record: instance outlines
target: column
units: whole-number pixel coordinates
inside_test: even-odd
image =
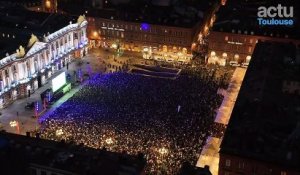
[[[51,54],[51,50],[45,50],[43,51],[44,53],[44,62],[45,64],[43,68],[45,68],[47,64],[48,65],[49,64],[50,54]],[[47,55],[47,51],[49,52],[49,55]]]
[[[34,57],[32,57],[28,60],[30,60],[30,63],[29,61],[31,70],[31,75],[35,73],[36,72],[34,64]]]
[[[72,32],[74,31],[70,32],[70,45],[71,47],[75,47],[74,44],[74,32]]]
[[[57,50],[58,48],[57,52],[58,57],[61,51],[60,46],[61,48],[60,43],[60,38],[59,38],[55,41],[57,45],[56,46]]]
[[[3,87],[6,87],[7,85],[5,75],[5,70],[2,70],[2,77],[3,83]]]
[[[86,28],[85,26],[83,29],[83,35],[84,41],[87,41]]]
[[[53,55],[52,49],[53,51],[52,45],[53,44],[49,43],[48,48],[49,54],[47,55],[47,51],[45,54],[48,56],[47,57],[47,65],[51,59],[52,59]]]
[[[28,60],[23,63],[24,74],[24,78],[28,78],[29,76],[28,67],[27,66],[27,62]]]
[[[53,54],[53,58],[54,60],[57,56],[57,50],[56,45],[56,41],[54,41],[52,46],[53,46],[52,52]]]
[[[24,69],[23,64],[25,63],[20,62],[19,61],[17,65],[18,67],[18,78],[19,76],[18,81],[24,78]]]
[[[69,51],[70,47],[70,33],[68,33],[67,36],[67,48]]]
[[[12,68],[12,66],[9,66],[8,69],[8,73],[10,82],[13,82],[14,80]]]

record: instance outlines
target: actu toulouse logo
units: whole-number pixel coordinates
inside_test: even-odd
[[[259,25],[270,25],[268,26],[276,25],[287,26],[291,26],[294,24],[294,20],[293,18],[294,14],[293,13],[294,11],[293,6],[287,7],[288,6],[283,6],[280,4],[279,3],[277,7],[273,6],[268,7],[260,6],[257,13],[258,18],[257,18]]]

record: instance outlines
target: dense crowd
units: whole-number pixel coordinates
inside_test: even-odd
[[[176,174],[184,161],[188,161],[195,164],[198,159],[207,136],[216,132],[216,136],[223,132],[214,128],[214,118],[216,115],[216,110],[221,103],[222,97],[216,93],[221,83],[212,78],[213,72],[198,70],[201,74],[197,74],[185,72],[175,80],[147,77],[125,73],[117,73],[102,75],[97,75],[88,81],[86,85],[77,93],[48,116],[41,118],[41,133],[44,138],[55,140],[61,140],[72,141],[78,144],[82,143],[87,146],[97,148],[101,148],[105,147],[108,150],[133,154],[143,153],[147,160],[147,174]]]

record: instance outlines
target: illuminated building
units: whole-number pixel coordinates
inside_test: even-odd
[[[183,52],[191,53],[191,45],[197,29],[203,21],[205,11],[210,7],[206,1],[197,2],[198,7],[187,6],[176,7],[168,6],[152,6],[144,2],[140,3],[145,5],[125,3],[117,5],[107,9],[105,6],[106,1],[96,0],[89,2],[93,5],[88,6],[87,3],[79,5],[72,4],[72,8],[62,1],[58,3],[62,4],[60,10],[70,14],[78,15],[78,13],[85,13],[86,16],[89,23],[87,31],[91,47],[111,47],[115,43],[119,43],[120,49],[124,50],[142,52],[144,48],[152,48],[152,52],[165,50],[168,52]]]
[[[99,46],[104,47],[108,47],[118,40],[120,41],[121,46],[119,46],[125,50],[134,51],[142,51],[146,47],[151,47],[158,50],[163,50],[164,46],[166,49],[166,51],[174,52],[186,50],[190,53],[190,48],[194,34],[194,28],[192,27],[164,26],[145,23],[140,23],[118,20],[113,20],[101,18],[93,17],[88,17],[89,24],[88,29],[88,34],[90,41],[91,46],[95,47]]]
[[[296,46],[300,44],[299,38],[300,38],[299,28],[299,24],[295,24],[295,26],[291,27],[274,26],[268,27],[258,25],[256,13],[259,6],[259,4],[254,1],[239,1],[234,0],[226,2],[226,5],[220,7],[216,15],[216,20],[207,38],[208,40],[208,58],[207,62],[213,63],[216,62],[221,62],[225,60],[226,65],[231,62],[235,64],[246,65],[248,64],[247,61],[252,54],[256,44],[259,41],[272,41],[290,43],[290,42],[296,44]]]
[[[253,52],[252,58],[244,79],[232,112],[220,149],[219,175],[257,174],[258,175],[300,175],[300,124],[299,120],[300,112],[298,107],[300,103],[299,98],[300,93],[299,88],[300,76],[299,66],[300,64],[300,49],[296,47],[294,43],[272,42],[269,41],[265,42],[258,42]]]
[[[63,19],[64,16],[58,15],[53,17],[52,21],[46,21],[44,26],[40,29],[36,30],[32,27],[32,31],[27,29],[31,27],[27,22],[14,24],[16,26],[27,26],[20,30],[17,28],[11,29],[4,26],[0,28],[0,33],[2,33],[0,47],[1,45],[0,76],[0,107],[2,108],[19,98],[27,97],[31,91],[31,93],[45,83],[47,78],[50,78],[52,74],[59,70],[74,58],[80,58],[87,53],[87,49],[88,39],[86,35],[87,22],[84,16],[79,17],[76,22],[66,22],[69,21],[67,17],[65,17],[64,24],[59,24],[55,23],[58,19]],[[31,12],[26,15],[40,15],[42,20],[46,19],[49,20],[49,14]],[[27,32],[38,33],[38,36],[32,34],[29,40],[25,39],[18,40],[25,37]],[[41,32],[41,30],[46,31],[53,31],[51,33]],[[48,26],[52,26],[51,30]],[[11,46],[9,50],[7,46]],[[52,27],[56,24],[57,27]],[[17,34],[10,34],[14,32]]]

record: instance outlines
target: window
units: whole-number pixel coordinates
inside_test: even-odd
[[[227,159],[226,160],[225,164],[228,168],[231,164],[231,160]]]
[[[244,162],[239,162],[238,167],[240,169],[244,169]]]
[[[253,43],[253,39],[250,39],[250,43],[252,44]]]
[[[287,172],[285,171],[281,171],[281,173],[279,174],[283,175],[287,175]]]
[[[228,41],[228,36],[225,36],[225,41]]]
[[[37,175],[37,173],[36,169],[32,168],[30,168],[30,175]]]
[[[230,173],[229,172],[225,172],[224,175],[230,175]]]
[[[252,52],[252,48],[251,45],[248,49],[248,52],[251,53]]]

